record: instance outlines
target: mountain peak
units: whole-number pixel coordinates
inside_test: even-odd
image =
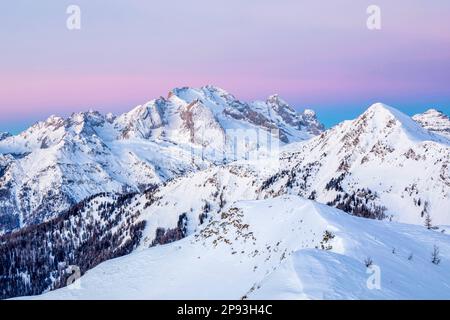
[[[202,100],[211,100],[217,102],[217,100],[235,101],[237,99],[225,90],[219,87],[212,85],[207,85],[202,87],[197,88],[191,87],[179,87],[172,89],[169,93],[167,97],[168,100],[173,100],[175,97],[182,100],[187,103],[190,103],[197,99]]]
[[[413,118],[414,120],[419,119],[419,120],[427,118],[430,119],[445,119],[450,122],[450,117],[441,111],[433,108],[432,108],[430,109],[429,109],[423,113],[414,115]]]
[[[8,132],[0,132],[0,141],[1,141],[9,137],[11,137],[11,134]]]
[[[107,113],[105,117],[106,119],[109,123],[113,123],[117,117],[112,113],[110,112],[108,113]]]
[[[425,112],[421,114],[416,114],[412,119],[426,129],[432,132],[440,135],[450,139],[450,119],[447,115],[442,112],[435,109],[430,109]]]
[[[218,93],[222,95],[228,95],[229,93],[225,90],[217,86],[211,85],[207,85],[200,88],[204,91],[208,91]]]
[[[446,116],[445,115],[443,112],[433,108],[431,108],[429,109],[422,114],[429,115],[442,115]]]
[[[267,100],[267,101],[271,101],[278,102],[282,101],[282,100],[279,95],[280,94],[273,94],[269,96]]]
[[[388,122],[397,121],[402,124],[408,127],[415,127],[416,125],[410,117],[396,109],[387,105],[383,103],[376,103],[371,105],[363,115],[381,122],[379,124],[385,124]]]
[[[50,115],[44,122],[44,124],[49,125],[54,125],[59,124],[59,123],[64,121],[65,120],[61,117],[53,114],[54,115]]]
[[[279,94],[274,94],[270,96],[269,96],[266,101],[269,104],[285,107],[292,109],[287,102],[280,97]]]
[[[297,114],[295,110],[285,101],[277,94],[276,94],[269,96],[267,100],[266,99],[266,104],[272,108],[275,112],[285,119],[286,122],[292,123],[294,122],[292,118],[297,118]]]
[[[100,112],[92,110],[90,110],[85,112],[73,113],[69,119],[67,119],[67,123],[69,126],[76,125],[86,125],[94,127],[97,126],[101,126],[105,121],[105,117]]]
[[[317,116],[316,112],[314,110],[310,109],[305,109],[303,113],[304,116],[311,118],[316,118]]]

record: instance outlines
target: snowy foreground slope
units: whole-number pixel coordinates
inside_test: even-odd
[[[126,256],[108,261],[89,271],[73,285],[33,298],[38,299],[437,299],[450,299],[450,236],[422,227],[353,217],[339,210],[294,196],[283,196],[274,199],[238,202],[185,239],[166,245],[138,251]],[[440,263],[435,265],[431,262],[434,245],[439,248]],[[379,270],[379,288],[372,280],[373,272]],[[367,272],[366,263],[370,258],[374,265]],[[375,287],[367,286],[368,278]]]

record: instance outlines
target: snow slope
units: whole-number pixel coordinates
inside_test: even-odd
[[[171,244],[138,251],[127,256],[108,261],[91,270],[71,286],[39,296],[34,299],[261,299],[419,299],[450,298],[450,235],[428,230],[423,227],[357,218],[336,209],[294,196],[284,196],[275,199],[238,202],[203,226],[199,231],[180,241]],[[364,262],[370,257],[381,272],[381,288],[372,290],[366,286],[369,275]],[[431,253],[435,245],[439,247],[441,260],[439,265],[431,263]],[[327,230],[331,236],[328,240],[323,236]]]

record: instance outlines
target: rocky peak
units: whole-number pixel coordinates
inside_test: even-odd
[[[49,117],[44,121],[39,122],[32,126],[30,129],[34,131],[34,130],[49,129],[54,131],[58,129],[63,126],[64,126],[64,119],[60,117],[55,115],[52,115]]]
[[[450,119],[447,115],[442,112],[435,109],[430,109],[423,113],[413,116],[413,119],[423,127],[428,130],[446,137],[450,139]]]
[[[0,132],[0,141],[1,141],[9,137],[11,137],[11,134],[7,132]]]
[[[316,119],[317,115],[316,117],[316,112],[313,110],[309,109],[305,109],[303,113],[304,118],[315,119]]]
[[[428,109],[425,113],[424,111],[423,115],[427,115],[432,117],[447,118],[447,119],[450,118],[443,113],[443,112],[436,109],[430,108],[432,109]]]
[[[357,119],[357,123],[366,125],[366,132],[378,133],[378,136],[387,138],[390,137],[395,140],[394,135],[398,137],[403,136],[412,141],[433,141],[442,142],[443,139],[426,130],[416,122],[412,118],[396,109],[381,103],[376,103],[370,107],[364,114]]]
[[[26,130],[19,134],[18,139],[24,143],[27,149],[30,148],[40,148],[43,143],[45,147],[47,146],[61,140],[66,132],[65,125],[65,121],[63,118],[53,115],[43,121],[38,122]]]
[[[279,116],[283,119],[283,121],[292,126],[300,127],[301,123],[301,118],[297,112],[282,99],[280,98],[278,94],[274,94],[267,99],[266,103],[270,109],[271,109]]]
[[[160,97],[159,99],[150,101],[142,105],[138,106],[129,112],[117,117],[114,121],[115,127],[121,132],[120,136],[125,139],[132,138],[141,138],[148,139],[152,134],[152,130],[162,127],[164,123],[164,114],[165,110],[168,106],[168,100]]]

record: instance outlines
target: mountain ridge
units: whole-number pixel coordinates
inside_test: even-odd
[[[205,224],[199,231],[184,239],[171,244],[144,250],[99,265],[69,287],[47,293],[33,299],[246,299],[391,299],[444,298],[449,296],[448,285],[448,268],[450,249],[449,236],[414,226],[368,220],[349,216],[341,211],[293,195],[266,200],[236,202],[228,209]],[[368,284],[369,273],[376,273],[376,267],[382,270],[380,285],[383,290],[373,290]],[[433,245],[440,247],[441,266],[435,266],[431,260]],[[368,258],[373,259],[372,265],[368,265]],[[180,288],[197,288],[189,291]],[[421,276],[424,272],[429,276],[425,278]]]
[[[105,192],[130,192],[142,191],[151,186],[186,174],[246,157],[251,153],[269,152],[272,145],[269,141],[278,144],[310,138],[323,128],[310,111],[305,118],[279,98],[269,102],[246,103],[240,101],[222,89],[210,86],[197,89],[184,87],[172,90],[168,97],[153,100],[117,117],[110,114],[105,115],[93,110],[75,113],[65,119],[57,116],[52,116],[35,124],[28,129],[15,136],[5,137],[0,143],[0,234],[30,224],[41,222],[67,209],[78,202],[94,194]],[[290,117],[269,111],[275,108],[288,112]],[[235,140],[239,141],[248,137],[248,142],[236,145]]]
[[[198,171],[187,172],[182,176],[165,181],[141,193],[132,193],[123,200],[117,200],[118,196],[101,194],[86,201],[75,211],[77,216],[85,217],[81,230],[95,230],[94,234],[82,239],[75,232],[68,246],[88,250],[81,255],[74,255],[71,248],[66,250],[70,263],[81,266],[82,273],[91,268],[93,261],[97,263],[122,255],[121,242],[116,240],[128,235],[134,241],[128,244],[126,253],[138,254],[159,248],[197,234],[214,221],[225,215],[240,201],[254,201],[255,207],[259,202],[300,196],[315,201],[313,206],[323,208],[334,207],[354,216],[383,220],[380,225],[394,227],[389,220],[416,224],[415,228],[433,233],[445,233],[446,225],[450,225],[450,219],[445,210],[450,204],[450,147],[447,139],[426,131],[404,114],[383,105],[374,105],[356,119],[347,121],[308,140],[283,146],[278,164],[273,168],[268,165],[267,159],[239,160]],[[65,233],[66,224],[73,225],[72,221],[45,224],[41,226],[46,232],[35,235],[21,234],[17,241],[38,237],[50,242],[61,233]],[[49,281],[58,288],[67,276],[64,271],[50,266],[48,270],[41,272],[39,285],[46,285]],[[86,247],[83,243],[90,243],[94,239],[112,239],[107,251],[97,252],[95,247]],[[294,255],[313,261],[322,261],[322,256],[312,252],[301,252]],[[343,258],[345,263],[352,261],[349,267],[352,271],[360,263]],[[62,248],[49,246],[50,256]],[[331,266],[335,258],[340,261],[339,257],[326,257]],[[29,273],[32,266],[26,266],[22,272]],[[290,270],[289,275],[295,275],[298,269]],[[429,220],[429,230],[425,230],[425,222]],[[327,271],[330,277],[338,276],[331,271]],[[263,291],[259,291],[254,297],[261,297]],[[18,232],[4,238],[19,236]],[[98,231],[97,226],[108,226]],[[366,219],[367,226],[374,223]],[[248,292],[248,297],[253,296],[253,291]],[[295,257],[291,263],[299,263]],[[25,288],[22,294],[30,294]],[[266,279],[270,286],[273,280]],[[11,263],[20,264],[13,259]]]

